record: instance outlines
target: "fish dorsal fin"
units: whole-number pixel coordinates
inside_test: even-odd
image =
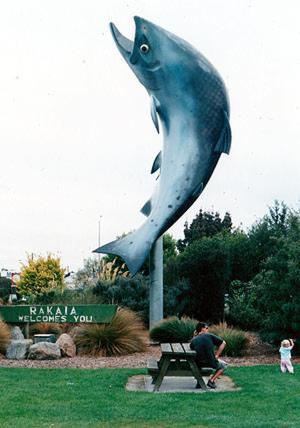
[[[159,168],[160,170],[161,164],[161,150],[156,157],[154,161],[152,166],[151,173],[152,174],[158,170]]]
[[[140,212],[146,216],[148,217],[150,215],[152,207],[151,199],[149,199],[144,205],[141,209]]]
[[[215,147],[214,151],[229,154],[231,145],[231,130],[227,113],[223,111],[224,120],[223,125],[223,127],[218,141]]]
[[[157,102],[153,95],[152,94],[150,98],[151,102],[151,116],[156,129],[159,134],[159,124],[157,112]]]

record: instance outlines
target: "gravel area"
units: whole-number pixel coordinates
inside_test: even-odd
[[[63,358],[56,360],[45,360],[41,361],[33,360],[11,360],[4,358],[0,359],[0,367],[15,367],[38,368],[84,368],[88,369],[109,368],[137,368],[141,367],[145,368],[147,365],[147,360],[152,356],[158,359],[160,358],[160,350],[159,346],[149,346],[147,352],[141,353],[137,353],[129,355],[116,357],[96,357],[77,356],[73,358]]]
[[[83,368],[87,369],[110,368],[143,368],[147,367],[147,360],[151,357],[158,359],[160,358],[160,350],[159,346],[149,346],[147,352],[117,357],[89,357],[77,356],[73,358],[62,358],[58,360],[37,361],[35,360],[10,360],[0,357],[0,367],[15,367],[38,368]],[[238,358],[224,357],[224,360],[232,366],[248,366],[264,364],[279,364],[279,355],[272,353],[257,355],[250,355]],[[293,359],[293,363],[300,363],[300,357],[294,358]]]

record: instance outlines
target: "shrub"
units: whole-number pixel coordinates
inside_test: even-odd
[[[139,314],[139,315],[147,324],[149,311],[149,288],[148,279],[139,274],[138,274],[133,278],[129,278],[121,276],[118,276],[114,282],[110,281],[99,281],[93,291],[98,298],[102,298],[103,303],[111,304],[117,304],[123,307],[126,307]]]
[[[162,343],[170,342],[174,343],[179,342],[189,342],[193,336],[193,333],[195,329],[197,322],[196,320],[187,317],[183,317],[180,319],[176,317],[170,317],[160,322],[153,327],[150,332],[150,338],[155,341]]]
[[[226,342],[226,346],[223,352],[223,356],[224,355],[235,357],[240,356],[247,347],[248,340],[246,332],[242,331],[243,330],[236,329],[227,325],[227,323],[218,323],[220,324],[210,326],[210,332],[222,338]]]
[[[63,289],[65,290],[58,289],[54,289],[46,292],[40,295],[31,297],[29,301],[31,303],[44,305],[53,304],[99,304],[103,303],[103,299],[101,297],[95,295],[91,287],[87,287],[82,289]]]
[[[62,325],[61,325],[57,323],[37,323],[30,326],[30,333],[31,335],[38,334],[52,334],[59,335],[62,333],[63,329]]]
[[[146,350],[145,334],[145,330],[141,320],[136,313],[127,309],[120,309],[115,316],[110,324],[83,324],[76,327],[73,331],[74,340],[77,347],[78,354],[85,354],[95,356],[116,356],[125,355],[137,352],[142,352]]]
[[[8,325],[0,319],[0,353],[4,354],[6,351],[7,346],[10,340],[11,333]]]

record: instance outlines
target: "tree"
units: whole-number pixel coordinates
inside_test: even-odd
[[[75,277],[74,281],[76,289],[77,288],[82,288],[91,287],[95,286],[99,278],[100,266],[100,261],[94,258],[89,258],[84,260],[84,264],[83,268],[77,271]]]
[[[231,261],[239,251],[235,248],[237,243],[247,239],[241,233],[235,232],[235,238],[229,242],[232,232],[232,221],[230,215],[227,211],[222,220],[219,213],[200,210],[199,214],[195,217],[191,224],[185,223],[184,232],[185,238],[176,242],[180,254],[165,264],[165,295],[169,296],[174,292],[174,297],[170,301],[176,314],[180,315],[184,314],[203,320],[219,321],[223,320],[224,304],[224,296],[230,282]],[[168,303],[168,312],[173,308]],[[235,271],[239,267],[237,263]],[[244,269],[243,265],[240,270]]]
[[[269,213],[265,218],[270,228],[279,233],[283,233],[283,235],[289,226],[289,220],[291,211],[284,202],[280,202],[276,200],[275,199],[273,207],[269,207]]]
[[[177,255],[176,241],[172,236],[171,234],[167,233],[166,232],[163,236],[163,255],[164,263],[167,263],[170,259],[174,259]]]
[[[21,295],[28,296],[37,296],[54,289],[64,289],[64,275],[65,271],[61,266],[60,259],[48,253],[47,257],[39,256],[35,258],[32,256],[28,257],[27,264],[22,265],[21,274],[21,278],[17,286],[17,290]]]
[[[264,269],[256,276],[255,281],[257,288],[257,305],[259,312],[263,314],[261,329],[265,338],[272,342],[277,343],[285,337],[299,338],[300,324],[300,217],[298,223],[298,230],[290,230],[288,236],[278,238],[278,250],[275,254],[268,258],[264,264]]]
[[[118,276],[128,276],[129,272],[126,267],[125,263],[122,261],[120,257],[110,257],[103,257],[101,260],[97,259],[91,258],[84,260],[84,264],[83,268],[79,270],[76,274],[75,279],[75,286],[78,288],[82,288],[93,287],[97,285],[98,280],[104,280],[113,281]]]
[[[102,298],[103,303],[112,304],[117,304],[121,306],[126,307],[136,312],[138,312],[145,322],[148,322],[149,314],[149,287],[148,278],[145,278],[142,274],[138,274],[133,278],[118,276],[113,281],[99,280],[93,291],[95,295]]]
[[[235,281],[235,280],[247,282],[251,280],[259,271],[259,263],[258,259],[256,255],[256,248],[254,244],[247,234],[240,229],[236,229],[230,234],[223,235],[223,239],[228,246],[229,253],[230,259],[230,281]]]
[[[253,225],[248,232],[249,244],[249,251],[247,255],[256,266],[256,274],[261,270],[263,262],[276,253],[279,242],[278,238],[287,235],[294,221],[297,221],[297,213],[290,209],[282,202],[280,203],[275,200],[274,205],[270,207],[267,215]]]
[[[184,234],[185,238],[183,240],[179,240],[177,244],[179,251],[181,252],[189,245],[193,242],[203,238],[204,237],[211,237],[221,232],[231,232],[232,228],[232,222],[230,214],[226,212],[222,220],[218,212],[207,211],[203,211],[202,208],[199,213],[195,217],[190,225],[186,222],[184,226]]]
[[[163,304],[164,312],[164,317],[173,316],[181,317],[187,313],[190,302],[191,285],[189,279],[185,278],[175,278],[175,280],[171,283],[168,282],[164,284],[164,294],[163,298],[164,302]]]
[[[229,308],[229,321],[236,323],[241,327],[252,329],[258,329],[266,340],[277,344],[285,337],[299,337],[300,321],[300,214],[289,209],[283,204],[281,209],[275,202],[275,210],[271,209],[268,216],[264,217],[255,228],[254,233],[255,241],[250,234],[249,240],[257,258],[258,264],[258,271],[250,282],[235,281],[230,285]]]
[[[6,300],[11,292],[11,287],[12,283],[11,279],[4,277],[0,277],[0,298],[4,299]]]
[[[179,294],[181,301],[184,297],[186,303],[185,307],[180,309],[184,314],[201,320],[209,320],[213,322],[217,322],[223,320],[224,308],[224,295],[230,279],[230,260],[228,246],[222,235],[216,235],[212,237],[206,237],[194,241],[174,260],[166,266],[165,273],[165,281],[166,287],[173,287],[181,278],[187,281],[181,284],[182,291]],[[187,294],[187,286],[190,288]]]
[[[253,331],[259,330],[261,328],[263,315],[259,311],[257,303],[257,284],[252,281],[244,282],[237,280],[231,282],[229,289],[229,298],[228,302],[229,308],[229,312],[226,316],[226,321],[243,329]]]

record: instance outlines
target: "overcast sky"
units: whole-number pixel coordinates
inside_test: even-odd
[[[109,22],[113,21],[122,33],[132,39],[134,35],[134,14],[148,19],[190,42],[212,62],[225,80],[231,103],[232,148],[229,156],[223,155],[207,187],[193,206],[169,231],[177,238],[181,237],[185,219],[191,221],[200,209],[219,211],[222,216],[228,210],[236,226],[241,225],[245,229],[265,214],[275,199],[283,200],[289,205],[299,209],[300,170],[299,165],[300,145],[300,3],[296,0],[283,1],[275,0],[153,0],[149,1],[133,0],[10,0],[0,5],[1,59],[0,80],[0,268],[18,269],[19,261],[26,262],[26,253],[43,254],[51,252],[61,257],[63,265],[77,271],[98,245],[98,221],[101,214],[101,244],[107,243],[118,235],[136,228],[144,221],[139,211],[152,192],[155,182],[149,171],[162,142],[155,130],[150,115],[148,95],[117,51],[109,30]]]

